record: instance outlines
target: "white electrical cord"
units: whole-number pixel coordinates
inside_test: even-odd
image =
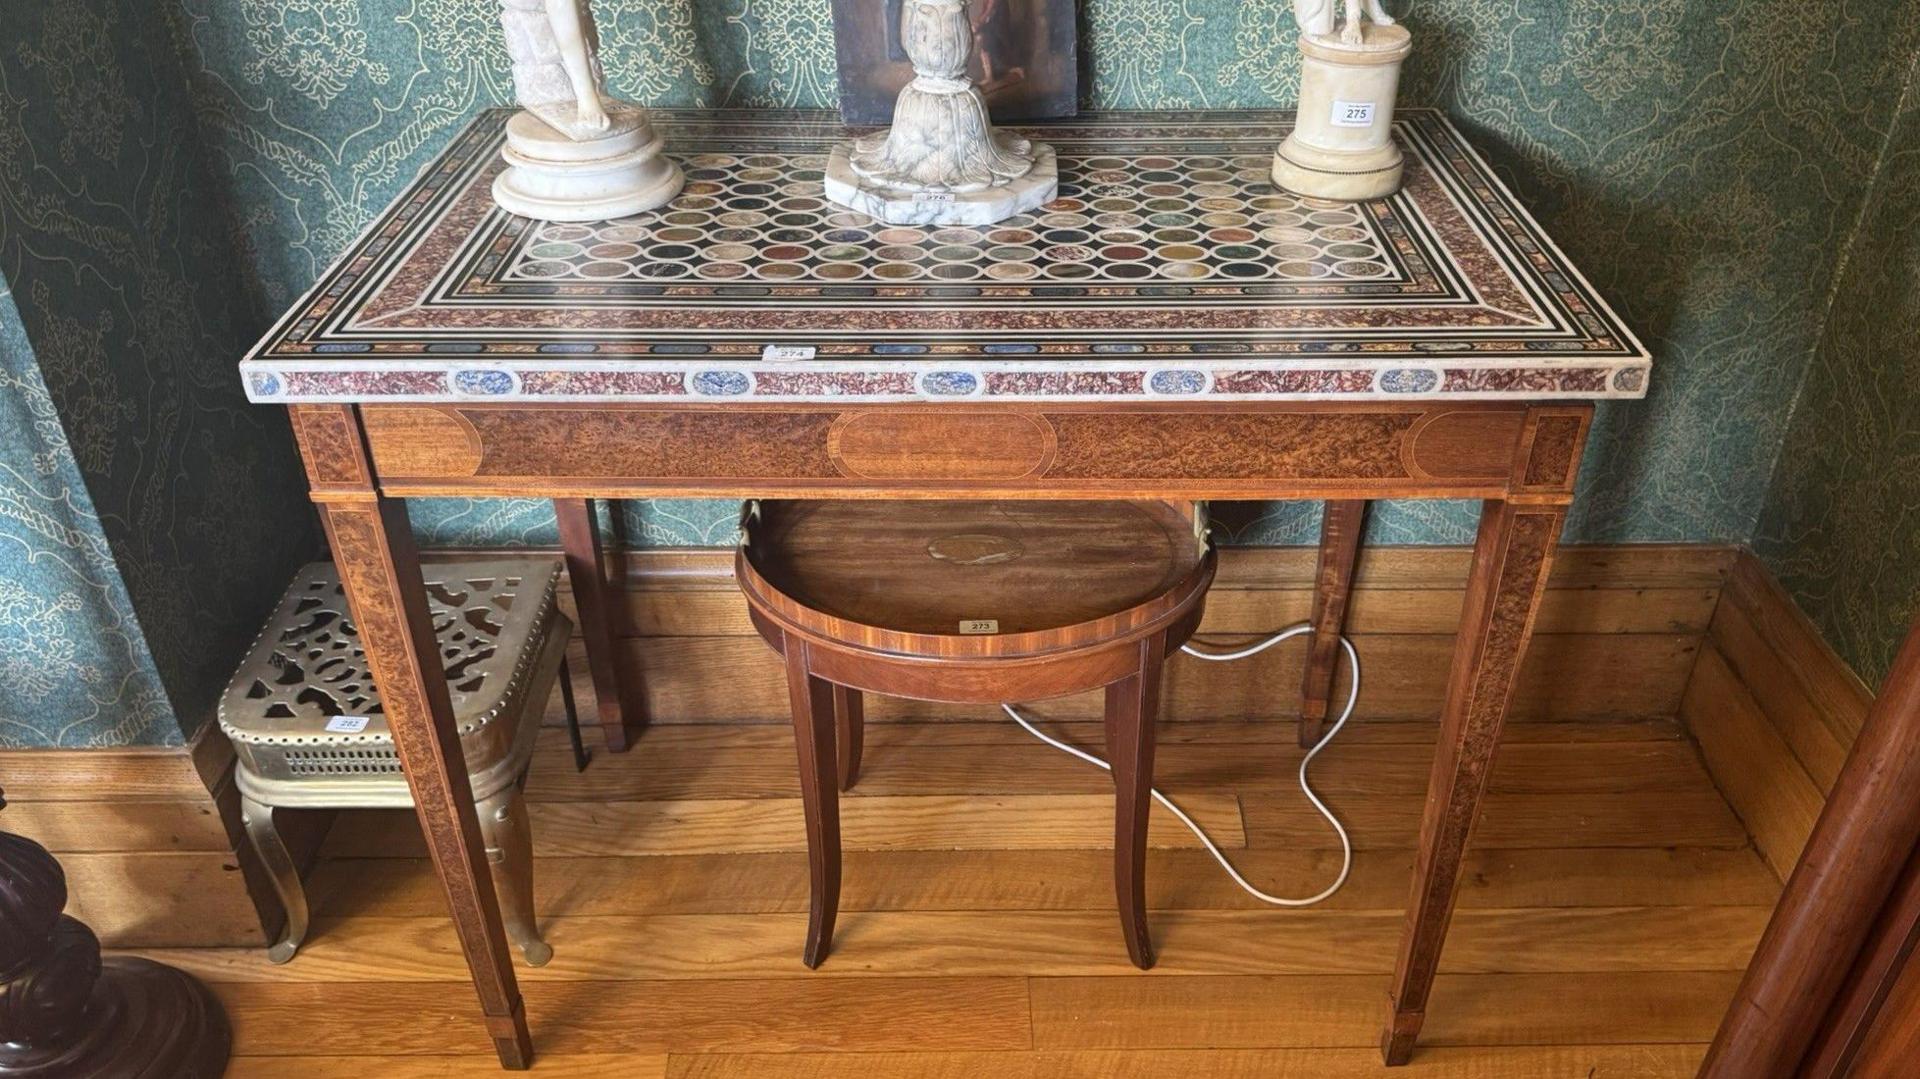
[[[1308,768],[1317,755],[1335,739],[1353,714],[1360,688],[1361,670],[1356,649],[1344,635],[1338,640],[1348,658],[1351,674],[1349,693],[1341,714],[1318,742],[1305,753],[1298,769],[1298,780],[1303,793],[1339,836],[1342,848],[1342,868],[1333,883],[1320,893],[1305,899],[1290,899],[1267,894],[1247,881],[1201,827],[1157,788],[1150,794],[1191,830],[1238,885],[1260,901],[1276,906],[1303,907],[1317,904],[1334,895],[1348,879],[1352,865],[1351,841],[1341,822],[1310,786]],[[1225,662],[1251,657],[1283,641],[1312,632],[1310,625],[1302,624],[1287,629],[1245,649],[1224,653],[1208,653],[1185,644],[1182,651],[1206,661]],[[1060,741],[1039,730],[1010,704],[1001,704],[1006,713],[1027,732],[1048,745],[1110,772],[1111,765],[1098,757]]]

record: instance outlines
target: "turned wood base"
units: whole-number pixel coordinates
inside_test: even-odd
[[[230,1027],[218,1000],[201,982],[178,970],[145,959],[118,957],[105,960],[87,1006],[79,1037],[69,1044],[43,1047],[0,1045],[0,1076],[57,1079],[118,1079],[149,1076],[177,1079],[215,1079],[224,1073],[231,1049]]]
[[[204,985],[183,972],[144,959],[117,958],[101,961],[99,940],[85,924],[60,913],[66,902],[65,878],[57,861],[41,846],[25,838],[0,831],[0,1077],[44,1077],[48,1079],[217,1079],[225,1070],[231,1047],[230,1027],[219,1002]]]

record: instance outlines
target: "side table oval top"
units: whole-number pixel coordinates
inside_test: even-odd
[[[766,501],[752,509],[738,567],[749,596],[776,618],[812,634],[894,653],[937,657],[1025,655],[1103,642],[1140,632],[1183,608],[1212,579],[1210,550],[1194,521],[1171,504],[1146,501],[931,500],[927,501]]]

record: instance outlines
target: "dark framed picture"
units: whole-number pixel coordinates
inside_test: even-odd
[[[972,74],[983,91],[995,122],[1014,122],[1074,115],[1078,106],[1077,14],[1075,0],[968,0],[977,42]],[[896,95],[914,75],[899,38],[904,0],[833,0],[842,116],[851,124],[880,125],[891,123]]]

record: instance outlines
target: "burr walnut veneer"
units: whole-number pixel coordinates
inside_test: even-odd
[[[253,400],[286,405],[502,1063],[525,1067],[532,1052],[434,646],[404,499],[435,494],[556,499],[594,667],[608,743],[617,752],[644,723],[635,686],[612,667],[588,500],[606,498],[1321,499],[1330,504],[1304,709],[1309,734],[1322,715],[1365,500],[1468,497],[1485,503],[1434,767],[1385,1045],[1390,1061],[1407,1060],[1427,1005],[1467,841],[1574,486],[1595,399],[1643,396],[1648,354],[1444,118],[1414,110],[1395,123],[1409,173],[1404,191],[1374,204],[1313,204],[1273,190],[1264,173],[1290,118],[1266,113],[1138,114],[1087,119],[1039,133],[1061,151],[1061,199],[992,229],[900,230],[833,208],[820,199],[825,149],[843,133],[815,114],[663,114],[664,133],[689,174],[686,194],[658,212],[593,227],[532,222],[498,212],[485,194],[498,163],[502,116],[486,113],[460,135],[248,357],[242,371]]]

